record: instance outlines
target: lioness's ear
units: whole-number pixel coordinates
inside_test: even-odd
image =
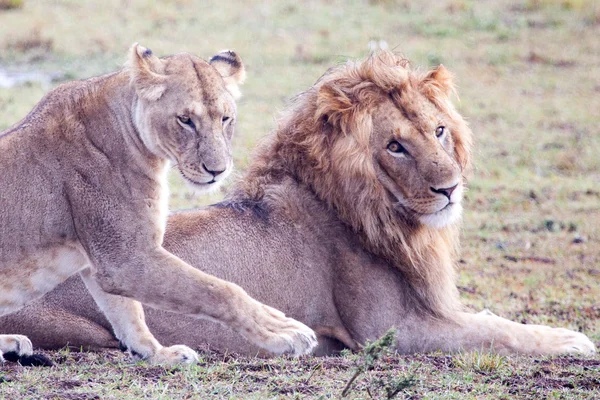
[[[209,62],[220,74],[225,81],[227,90],[233,95],[235,99],[239,99],[241,95],[238,85],[242,85],[246,77],[246,73],[245,68],[241,59],[235,52],[229,50],[225,50],[218,53],[211,58]]]
[[[427,74],[423,80],[422,83],[425,89],[429,89],[435,92],[440,93],[448,97],[455,89],[453,82],[453,77],[451,73],[441,64],[438,67],[427,73]],[[436,93],[431,93],[434,97]]]
[[[166,76],[162,74],[164,66],[162,61],[153,54],[151,50],[143,47],[136,43],[130,48],[127,66],[131,75],[131,82],[134,86],[139,96],[149,101],[154,101],[159,99],[163,94],[166,89]]]

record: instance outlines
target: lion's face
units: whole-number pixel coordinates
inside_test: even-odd
[[[317,93],[315,121],[323,121],[338,133],[304,138],[302,144],[309,147],[313,165],[320,165],[324,151],[330,151],[330,161],[322,173],[332,177],[322,189],[341,212],[355,224],[360,221],[362,229],[369,229],[369,234],[376,235],[375,222],[393,218],[386,210],[392,209],[402,214],[409,220],[436,228],[444,227],[458,221],[462,210],[461,203],[463,192],[463,170],[469,166],[470,131],[448,99],[453,87],[449,72],[442,65],[425,75],[409,72],[401,59],[389,52],[371,57],[363,63],[347,66],[333,72],[322,80]],[[334,191],[329,187],[338,183],[338,189]]]
[[[236,122],[235,84],[243,78],[243,66],[239,58],[235,53],[227,51],[218,54],[211,60],[211,64],[188,54],[181,54],[161,59],[156,58],[145,50],[138,50],[133,55],[132,69],[138,67],[137,74],[133,73],[133,81],[138,94],[138,101],[135,107],[135,121],[143,141],[150,151],[176,164],[183,177],[196,188],[205,189],[217,186],[233,170],[231,140]]]
[[[422,223],[435,227],[442,227],[459,220],[462,210],[461,203],[463,192],[463,181],[460,167],[455,157],[453,131],[458,128],[451,117],[442,112],[419,91],[408,89],[394,101],[389,98],[384,98],[374,113],[371,139],[374,167],[378,179],[399,205]]]

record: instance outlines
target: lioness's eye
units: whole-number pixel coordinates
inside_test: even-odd
[[[179,122],[184,125],[191,126],[189,127],[195,128],[195,126],[193,122],[189,117],[190,116],[182,115],[177,117],[178,121]]]
[[[438,126],[435,131],[437,137],[440,138],[445,132],[445,127],[443,126]]]
[[[223,115],[222,122],[224,124],[230,120],[230,117],[224,116]]]
[[[392,141],[388,144],[387,148],[390,152],[395,153],[403,153],[406,151],[402,145],[396,141]]]

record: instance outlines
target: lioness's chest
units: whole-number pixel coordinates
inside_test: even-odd
[[[159,238],[159,243],[162,244],[166,227],[169,210],[169,198],[170,194],[168,180],[168,173],[170,165],[168,162],[165,167],[160,172],[158,179],[158,186],[159,198],[154,203],[153,217]]]

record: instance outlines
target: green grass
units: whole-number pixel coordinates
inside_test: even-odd
[[[266,360],[204,353],[199,364],[188,368],[167,368],[128,361],[121,352],[109,351],[102,353],[71,353],[64,355],[54,352],[48,353],[61,363],[51,369],[34,369],[8,365],[0,373],[6,381],[0,384],[0,396],[9,399],[27,398],[38,399],[129,399],[152,398],[166,399],[221,398],[257,399],[274,398],[339,398],[361,360],[356,354],[337,357],[289,359],[277,358]],[[363,373],[355,380],[346,397],[351,399],[364,398],[387,398],[379,382],[409,382],[396,398],[422,398],[429,399],[532,398],[596,399],[598,395],[600,361],[596,359],[581,359],[572,357],[532,358],[515,356],[503,357],[481,353],[450,355],[436,353],[427,355],[386,355],[374,368]]]
[[[466,200],[459,284],[466,306],[476,312],[486,307],[498,315],[522,322],[550,324],[582,331],[600,343],[600,137],[597,131],[600,102],[600,2],[581,0],[540,0],[494,1],[445,0],[433,3],[404,0],[271,2],[169,0],[43,1],[25,0],[20,8],[0,11],[0,67],[12,71],[42,72],[55,79],[49,83],[31,83],[0,90],[0,129],[6,128],[24,116],[47,90],[63,81],[83,78],[113,70],[123,63],[128,46],[137,41],[161,55],[188,50],[206,58],[223,48],[238,50],[247,65],[248,77],[239,106],[239,128],[234,139],[236,164],[240,173],[248,164],[253,146],[274,126],[274,121],[287,99],[310,86],[329,67],[347,58],[367,55],[369,40],[383,40],[423,68],[442,63],[455,74],[460,96],[459,110],[469,121],[476,139],[475,168]],[[120,354],[51,353],[50,357],[64,359],[59,367],[41,370],[8,365],[1,368],[0,398],[192,398],[338,397],[357,364],[354,356],[320,359],[316,358],[259,360],[204,353],[204,362],[188,370],[171,370],[129,362]],[[348,397],[367,398],[368,374],[395,374],[399,377],[415,374],[418,383],[399,395],[410,398],[600,398],[599,359],[507,357],[474,355],[443,355],[389,356],[386,369],[369,371]],[[187,190],[179,177],[172,174],[172,209],[187,208],[219,200],[223,193],[200,199]]]

